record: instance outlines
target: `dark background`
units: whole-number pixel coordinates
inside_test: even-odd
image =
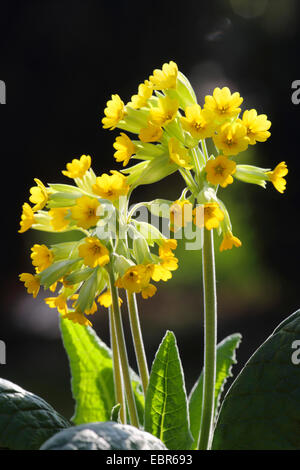
[[[61,173],[68,161],[89,153],[93,159],[93,168],[98,175],[112,168],[122,169],[114,160],[112,144],[119,131],[102,130],[101,121],[106,101],[117,92],[126,103],[137,90],[138,85],[165,62],[175,61],[194,86],[200,105],[215,86],[227,86],[244,96],[243,109],[256,108],[259,113],[265,113],[272,122],[271,138],[239,156],[239,161],[273,169],[279,161],[286,161],[289,168],[287,191],[281,196],[270,183],[266,189],[237,182],[219,194],[229,207],[235,234],[243,240],[243,247],[216,255],[219,303],[218,340],[236,331],[242,332],[243,341],[238,352],[239,364],[232,370],[235,374],[276,325],[299,307],[298,244],[298,200],[300,107],[291,103],[292,81],[300,79],[299,60],[299,3],[295,0],[228,0],[176,2],[99,1],[80,0],[64,1],[45,1],[1,2],[0,27],[0,79],[5,81],[7,89],[7,104],[0,107],[1,196],[1,286],[0,339],[6,342],[8,364],[0,366],[0,375],[43,397],[69,418],[73,413],[73,404],[70,391],[68,362],[60,339],[56,312],[43,304],[43,292],[33,301],[17,278],[20,272],[31,272],[30,246],[47,241],[44,233],[31,231],[18,235],[21,208],[36,177],[45,182],[68,182]],[[180,268],[152,299],[140,302],[141,318],[149,364],[167,328],[176,334],[189,392],[202,367],[202,335],[201,252],[185,252],[179,246]],[[177,174],[162,182],[140,188],[133,197],[137,200],[149,200],[159,197],[176,200],[184,185]],[[108,342],[107,313],[102,309],[94,320],[94,325],[101,338]],[[125,310],[124,315],[131,365],[135,367]]]

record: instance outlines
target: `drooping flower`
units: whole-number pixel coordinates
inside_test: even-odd
[[[111,292],[109,289],[107,290],[99,296],[97,300],[101,306],[108,308],[112,306],[112,297]],[[119,296],[119,305],[120,307],[123,302],[122,300]]]
[[[34,204],[34,207],[32,208],[33,212],[43,209],[46,204],[48,200],[48,192],[44,185],[43,184],[39,179],[35,178],[34,180],[36,183],[38,185],[31,188],[30,189],[31,196],[29,198],[30,202]]]
[[[84,243],[79,246],[78,251],[80,257],[84,259],[84,264],[89,267],[94,268],[98,266],[103,266],[110,262],[109,252],[107,248],[102,244],[98,238],[92,237],[88,237],[84,239]]]
[[[32,225],[35,223],[35,218],[34,213],[31,207],[28,203],[24,203],[22,207],[22,213],[21,217],[19,233],[23,233],[33,226]]]
[[[218,87],[213,90],[213,95],[206,95],[205,100],[204,109],[211,111],[214,115],[216,120],[219,122],[223,122],[224,120],[238,116],[241,110],[239,107],[243,101],[243,99],[238,92],[231,94],[229,87],[224,87],[221,89]]]
[[[156,294],[157,288],[153,284],[149,283],[145,288],[143,288],[141,292],[142,298],[147,299],[151,297]]]
[[[113,130],[124,116],[126,111],[125,110],[125,106],[119,95],[115,94],[110,97],[113,98],[106,103],[106,107],[104,111],[105,116],[102,120],[103,128]]]
[[[181,200],[177,200],[170,206],[170,229],[175,232],[181,228],[186,226],[189,222],[192,222],[192,205],[189,201],[185,200],[179,201]]]
[[[83,178],[83,177],[89,169],[91,165],[91,157],[88,155],[83,155],[78,159],[73,159],[71,163],[67,163],[66,168],[68,169],[62,171],[62,174],[68,177],[73,179],[78,178]]]
[[[160,140],[163,134],[163,131],[161,127],[149,121],[147,127],[140,130],[139,138],[142,142],[146,143],[151,142],[156,142]]]
[[[211,159],[207,161],[205,168],[207,181],[215,185],[219,185],[224,188],[229,184],[233,183],[233,179],[231,175],[235,173],[236,167],[236,163],[223,155],[220,155],[214,159]]]
[[[168,96],[158,98],[158,106],[150,109],[149,117],[149,121],[156,125],[160,127],[165,126],[169,123],[174,120],[177,114],[179,106],[177,99],[173,99]]]
[[[268,177],[269,181],[271,181],[278,192],[282,193],[285,191],[286,187],[286,181],[284,177],[288,174],[288,170],[287,166],[285,162],[282,162],[277,165],[273,171],[266,172],[266,176]]]
[[[77,226],[82,228],[87,229],[96,225],[100,217],[97,214],[97,210],[100,205],[99,201],[95,198],[87,196],[82,196],[76,200],[76,205],[70,208],[71,212],[72,219],[76,220]]]
[[[179,141],[174,137],[171,137],[168,143],[169,156],[171,161],[175,163],[179,166],[184,168],[189,169],[193,168],[193,164],[192,164],[190,155],[189,154],[187,149],[181,145]]]
[[[74,312],[71,311],[62,316],[65,319],[67,319],[71,321],[76,324],[76,323],[85,326],[92,326],[92,324],[84,315],[84,314],[74,311]]]
[[[121,196],[126,196],[130,188],[126,181],[126,177],[117,171],[111,170],[112,175],[105,174],[105,173],[100,176],[96,178],[96,182],[92,188],[94,193],[98,195],[103,198],[113,201],[117,199]]]
[[[189,132],[193,138],[198,139],[204,139],[212,136],[216,128],[216,125],[214,121],[214,116],[212,112],[206,109],[201,109],[200,105],[194,104],[195,105],[188,106],[185,110],[185,117],[181,117],[180,119],[183,129]]]
[[[43,245],[36,244],[31,248],[32,254],[31,252],[32,263],[36,268],[37,273],[41,272],[52,264],[54,257],[53,253],[47,246],[43,244]]]
[[[236,155],[241,152],[247,149],[250,141],[249,137],[247,135],[247,130],[245,126],[239,122],[235,122],[233,123],[226,123],[222,125],[217,134],[213,136],[213,140],[215,144],[218,149],[223,151],[224,155]]]
[[[154,89],[156,90],[171,89],[175,89],[176,87],[178,71],[178,68],[176,63],[172,61],[168,63],[163,64],[162,69],[155,69],[149,79],[152,84]]]
[[[219,249],[220,249],[221,253],[223,251],[232,249],[233,246],[238,247],[239,247],[243,244],[242,243],[237,237],[233,235],[231,231],[228,231],[223,235],[223,239]]]
[[[68,226],[70,221],[66,217],[68,216],[69,212],[69,208],[63,208],[65,207],[61,208],[53,208],[49,210],[50,222],[51,225],[55,231],[61,231],[65,230]]]
[[[66,296],[64,294],[60,294],[56,297],[49,297],[44,299],[45,303],[51,308],[56,308],[60,314],[65,315],[68,313],[68,309],[67,300]]]
[[[202,205],[197,205],[193,212],[194,218],[194,224],[200,228],[205,227],[208,231],[214,228],[218,228],[220,223],[224,218],[224,214],[216,202],[209,202]]]
[[[138,293],[149,284],[150,278],[150,274],[145,265],[136,265],[127,269],[127,270],[123,276],[119,278],[116,282],[117,287],[126,289],[129,293]]]
[[[247,136],[250,140],[249,144],[254,145],[257,141],[261,142],[265,142],[269,138],[271,134],[268,130],[271,126],[271,122],[267,118],[265,114],[258,115],[256,109],[254,109],[244,111],[242,119],[242,123],[243,123],[247,130]]]
[[[123,162],[123,166],[127,165],[131,157],[135,152],[135,146],[133,142],[131,140],[125,133],[121,132],[120,136],[117,137],[113,145],[113,146],[116,150],[117,151],[113,154],[117,162]]]
[[[145,79],[144,83],[140,84],[138,88],[138,94],[132,96],[131,98],[131,102],[128,103],[128,106],[130,106],[134,109],[139,109],[147,105],[148,99],[152,96],[153,90],[153,86],[151,82]]]
[[[166,239],[162,240],[160,245],[159,248],[159,257],[162,258],[172,256],[174,255],[173,252],[177,247],[177,240],[175,239]]]
[[[38,294],[40,287],[40,281],[38,277],[33,275],[29,273],[23,273],[19,275],[19,277],[21,282],[24,282],[25,288],[26,288],[28,293],[33,295],[33,298],[36,298]]]

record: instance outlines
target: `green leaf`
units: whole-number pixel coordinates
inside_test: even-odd
[[[216,417],[220,402],[221,393],[228,377],[232,376],[231,370],[232,366],[236,361],[235,351],[241,340],[241,335],[237,333],[229,336],[222,341],[217,347],[216,381],[215,386],[215,417]],[[189,411],[191,432],[194,438],[192,449],[196,449],[199,437],[201,419],[202,407],[203,383],[203,371],[194,386],[190,394],[189,401]]]
[[[109,420],[111,411],[115,404],[112,354],[111,350],[96,334],[92,328],[73,323],[72,321],[60,317],[60,326],[62,334],[63,343],[69,358],[71,373],[72,377],[71,382],[73,397],[76,403],[74,416],[72,417],[72,421],[77,424]],[[143,418],[144,408],[144,401],[139,377],[131,369],[131,377],[137,405],[139,416]]]
[[[75,308],[82,312],[87,311],[91,309],[94,301],[98,286],[101,273],[99,267],[98,267],[93,270],[93,272],[83,284],[80,289],[78,298],[76,302]]]
[[[51,407],[48,403],[41,398],[23,389],[17,385],[4,379],[0,379],[0,448],[7,448],[13,450],[35,450],[39,449],[43,442],[62,429],[72,425]]]
[[[111,416],[110,421],[119,422],[120,422],[120,412],[121,404],[119,403],[112,408],[111,412]]]
[[[175,337],[172,332],[168,330],[157,352],[152,366],[145,404],[145,430],[162,440],[169,450],[184,450],[190,447],[193,440],[189,428],[189,422],[187,400],[183,372]]]
[[[300,415],[300,365],[295,360],[295,352],[299,357],[295,344],[299,351],[300,327],[300,309],[280,324],[273,333],[258,349],[252,356],[238,376],[227,393],[221,408],[214,436],[213,449],[252,450],[300,450],[300,435],[299,431]]]
[[[91,423],[70,428],[68,430],[58,433],[42,445],[41,450],[103,450],[107,451],[112,450],[167,450],[163,443],[157,438],[146,432],[129,425],[124,425],[113,422],[106,422],[104,423]],[[113,464],[114,454],[108,454],[105,462]]]

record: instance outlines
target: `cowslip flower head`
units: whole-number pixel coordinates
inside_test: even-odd
[[[121,196],[126,196],[130,188],[126,181],[126,177],[119,172],[111,169],[111,175],[106,174],[102,174],[102,176],[96,178],[96,183],[92,186],[93,192],[103,198],[113,201],[117,199]]]
[[[35,178],[34,180],[36,183],[38,185],[31,188],[30,189],[31,196],[29,198],[30,202],[34,204],[34,207],[32,208],[33,212],[35,212],[44,208],[44,207],[48,201],[48,192],[47,190],[43,184],[39,179]]]
[[[194,224],[200,228],[205,227],[208,231],[214,228],[218,228],[220,223],[224,219],[224,215],[217,202],[208,202],[203,205],[199,205],[193,210],[194,220]]]
[[[35,224],[35,218],[34,213],[31,207],[28,203],[24,203],[22,207],[22,213],[21,217],[19,233],[23,233],[32,227],[33,224]]]
[[[49,267],[52,263],[54,259],[54,257],[53,253],[46,245],[42,244],[43,245],[35,244],[31,249],[32,253],[31,254],[32,262],[33,266],[35,266],[37,274],[38,273]]]
[[[224,188],[229,184],[233,183],[233,177],[231,176],[236,170],[236,163],[223,155],[219,155],[217,158],[208,160],[205,167],[207,181],[214,185],[219,185]]]
[[[117,162],[123,162],[123,166],[127,165],[131,157],[135,152],[135,146],[133,142],[131,140],[125,133],[121,132],[119,137],[117,137],[113,145],[113,146],[116,150],[117,151],[113,154]]]
[[[84,243],[79,246],[78,251],[79,255],[83,260],[84,264],[89,267],[94,268],[98,266],[103,266],[109,263],[110,259],[108,249],[102,244],[98,238],[92,237],[88,237],[84,239]]]
[[[178,71],[178,67],[176,63],[172,61],[168,63],[163,64],[162,69],[155,69],[149,79],[152,85],[154,90],[175,89],[176,87]]]
[[[106,107],[104,111],[105,116],[102,120],[103,128],[112,130],[116,127],[120,120],[122,120],[126,112],[124,104],[119,95],[115,94],[110,97],[113,98],[106,103]]]
[[[268,130],[271,126],[271,122],[267,118],[266,114],[258,115],[256,109],[254,109],[244,111],[243,116],[241,121],[247,130],[247,136],[251,145],[254,145],[257,141],[261,142],[265,142],[269,138],[271,134]]]
[[[190,155],[189,154],[187,149],[181,145],[179,141],[174,137],[171,137],[168,143],[168,147],[170,160],[180,167],[184,168],[189,169],[193,168],[193,164],[192,164]]]
[[[78,178],[83,178],[83,177],[89,169],[91,165],[91,159],[90,155],[83,155],[78,159],[73,159],[71,163],[67,163],[66,166],[67,170],[62,170],[62,174],[68,177],[73,179]]]
[[[150,278],[150,274],[145,265],[135,265],[127,269],[123,276],[119,278],[116,282],[116,286],[119,288],[125,288],[128,292],[133,293],[141,293],[142,289],[149,285]]]
[[[250,141],[249,137],[247,135],[247,130],[245,126],[239,122],[228,123],[229,122],[222,125],[219,130],[217,134],[213,136],[213,140],[215,144],[218,149],[223,151],[224,155],[236,155],[241,152],[247,149]]]
[[[157,102],[158,106],[150,109],[149,116],[149,120],[154,124],[158,126],[165,126],[169,123],[174,120],[177,114],[179,108],[179,104],[177,99],[173,99],[168,96],[163,97],[159,97]]]
[[[231,231],[228,231],[223,234],[223,239],[220,246],[219,250],[222,252],[222,251],[229,250],[233,248],[233,246],[238,247],[239,247],[243,244],[242,243],[237,237],[233,235]]]
[[[224,87],[221,89],[218,87],[213,90],[213,95],[206,95],[205,100],[204,108],[210,111],[214,114],[215,118],[219,123],[229,118],[237,117],[241,110],[239,107],[243,101],[243,99],[238,92],[231,94],[229,87]]]
[[[269,181],[271,181],[278,192],[282,193],[285,191],[286,187],[286,181],[284,177],[288,174],[288,170],[287,166],[285,162],[282,162],[277,165],[273,171],[266,172],[266,176],[268,177]]]
[[[134,109],[139,109],[147,105],[149,98],[151,98],[153,91],[153,86],[151,82],[145,79],[144,83],[140,84],[138,88],[138,94],[132,96],[130,102],[126,105],[131,107]]]
[[[212,112],[206,109],[201,109],[200,105],[194,104],[195,105],[188,106],[185,110],[185,117],[181,117],[180,119],[183,129],[189,132],[193,138],[200,140],[213,136],[216,126]]]
[[[87,196],[82,196],[76,200],[76,204],[70,208],[72,219],[76,220],[77,226],[82,228],[87,229],[96,225],[100,217],[97,215],[97,211],[100,205],[99,201],[95,198]]]
[[[24,282],[25,288],[26,288],[28,293],[33,295],[33,298],[36,298],[38,294],[40,287],[40,282],[38,277],[33,275],[29,273],[23,273],[19,275],[19,277],[21,282]]]

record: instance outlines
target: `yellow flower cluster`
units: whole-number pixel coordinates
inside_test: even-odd
[[[133,186],[155,182],[177,170],[181,173],[192,196],[187,200],[183,197],[172,205],[170,213],[170,228],[175,232],[189,222],[195,222],[195,215],[202,213],[203,224],[207,229],[220,228],[224,238],[220,247],[220,251],[241,245],[232,234],[229,215],[223,203],[216,196],[219,187],[226,188],[236,179],[264,187],[269,180],[279,192],[283,193],[286,186],[285,177],[288,171],[285,162],[279,163],[273,171],[249,165],[237,164],[236,156],[258,142],[265,142],[270,136],[271,123],[265,114],[258,114],[255,109],[242,111],[241,107],[243,99],[238,92],[231,92],[228,87],[216,87],[210,95],[205,96],[203,105],[198,104],[193,88],[187,78],[179,71],[176,62],[170,61],[154,71],[138,88],[138,93],[125,105],[118,95],[113,95],[104,112],[105,116],[102,120],[103,127],[111,129],[119,128],[138,135],[138,140],[133,140],[122,131],[113,145],[116,151],[114,155],[117,162],[121,162],[126,167],[132,158],[143,161],[121,171],[129,175],[128,179]],[[215,154],[209,154],[208,149],[215,148]],[[201,208],[192,208],[194,203],[199,204]],[[208,146],[207,138],[212,142]]]

